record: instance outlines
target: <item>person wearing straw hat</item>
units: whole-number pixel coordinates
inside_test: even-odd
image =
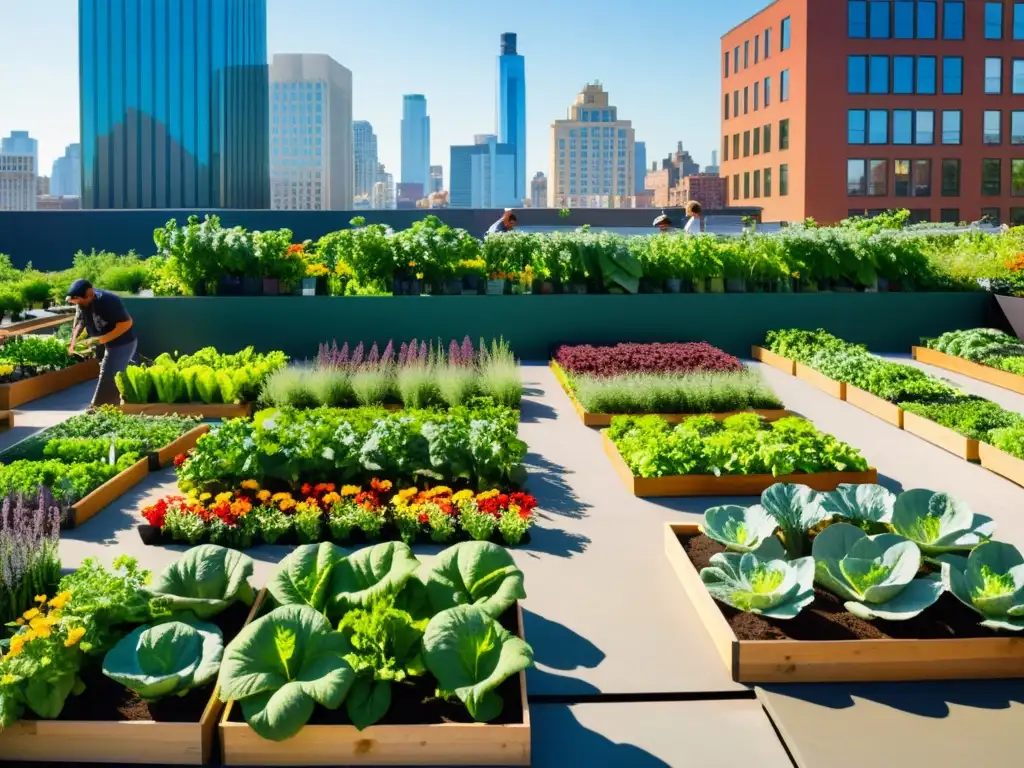
[[[653,225],[658,228],[661,232],[667,232],[674,228],[673,221],[665,214],[663,213],[654,220]]]
[[[113,293],[95,289],[87,279],[77,279],[69,289],[66,300],[77,307],[68,351],[73,354],[77,341],[84,330],[87,335],[86,345],[99,347],[102,351],[99,377],[90,407],[95,408],[102,405],[117,405],[120,399],[115,380],[116,373],[125,371],[135,354],[137,347],[137,340],[132,319],[120,298]]]

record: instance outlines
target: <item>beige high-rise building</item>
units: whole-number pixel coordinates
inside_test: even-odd
[[[635,186],[635,134],[630,120],[619,120],[616,107],[610,105],[608,95],[599,82],[586,85],[569,108],[566,120],[555,120],[551,127],[550,172],[548,176],[548,199],[550,208],[627,207]]]

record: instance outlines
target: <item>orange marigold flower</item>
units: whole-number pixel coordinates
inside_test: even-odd
[[[265,502],[271,499],[272,495],[270,491],[266,490],[261,490],[256,496],[259,501]]]
[[[387,492],[391,490],[392,486],[392,482],[389,480],[381,480],[374,478],[371,482],[371,488],[378,492]]]
[[[285,512],[295,508],[296,504],[295,500],[290,497],[280,500],[279,507],[280,511]]]
[[[325,494],[322,499],[322,503],[327,506],[331,506],[340,502],[342,497],[337,493],[332,491]]]

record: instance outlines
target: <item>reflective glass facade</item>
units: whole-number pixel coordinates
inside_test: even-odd
[[[79,0],[80,68],[83,208],[266,208],[270,207],[268,85],[266,0]]]
[[[498,95],[497,134],[500,142],[512,146],[515,152],[515,196],[518,201],[527,196],[526,158],[526,110],[525,65],[524,56],[517,54],[517,37],[515,33],[504,33],[501,37],[501,53],[498,58]]]

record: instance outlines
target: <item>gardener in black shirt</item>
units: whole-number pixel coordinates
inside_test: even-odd
[[[98,383],[90,407],[118,403],[120,399],[115,380],[116,373],[124,371],[130,363],[137,349],[137,340],[133,327],[133,322],[120,298],[115,294],[93,288],[90,282],[84,279],[78,279],[71,285],[67,297],[68,302],[77,306],[69,349],[73,354],[75,345],[83,330],[87,332],[86,344],[101,347],[103,352]]]

